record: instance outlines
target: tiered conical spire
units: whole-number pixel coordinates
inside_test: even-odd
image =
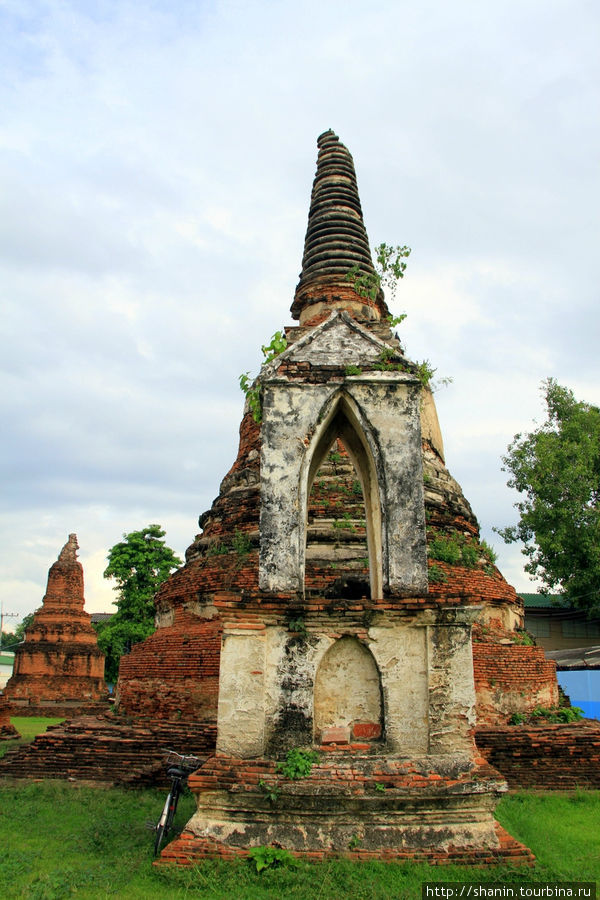
[[[45,715],[49,709],[56,715],[65,715],[60,711],[68,709],[69,714],[104,711],[108,693],[104,679],[104,655],[98,647],[96,634],[90,623],[90,617],[85,611],[83,568],[77,557],[78,544],[76,534],[72,533],[48,573],[47,588],[42,607],[36,611],[32,622],[26,630],[24,641],[16,647],[13,674],[6,685],[5,694],[14,707],[26,708],[29,715]]]
[[[317,170],[313,185],[300,279],[291,309],[293,317],[303,322],[323,310],[323,305],[341,307],[370,318],[377,318],[388,313],[381,290],[374,301],[359,297],[346,279],[349,270],[356,265],[365,273],[375,273],[363,218],[352,156],[333,131],[329,130],[319,136]]]

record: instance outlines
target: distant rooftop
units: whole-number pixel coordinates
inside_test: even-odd
[[[90,613],[91,624],[107,621],[113,617],[114,613]]]
[[[565,670],[600,669],[600,646],[593,646],[591,647],[577,648],[573,649],[569,648],[550,651],[544,651],[547,658],[555,661],[559,670]]]
[[[571,608],[571,604],[564,600],[562,595],[556,594],[525,593],[519,592],[519,596],[523,599],[525,609],[534,608],[560,608],[567,609]]]

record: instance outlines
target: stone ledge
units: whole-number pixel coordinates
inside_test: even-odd
[[[404,861],[423,862],[433,865],[468,865],[482,866],[504,864],[534,866],[535,856],[527,847],[513,838],[495,821],[494,828],[497,841],[497,847],[482,849],[475,846],[455,847],[451,846],[444,850],[433,848],[409,849],[398,847],[387,847],[376,851],[358,848],[341,852],[325,850],[321,847],[305,851],[291,851],[293,856],[316,862],[320,862],[332,859],[348,859],[358,862],[365,862],[377,860],[387,862],[400,862]],[[184,866],[195,865],[204,860],[217,858],[228,859],[249,857],[249,850],[230,846],[214,839],[200,838],[185,830],[180,837],[167,846],[154,865],[158,867],[172,865]]]

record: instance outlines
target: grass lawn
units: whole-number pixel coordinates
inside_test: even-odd
[[[145,821],[158,819],[164,796],[164,791],[91,788],[50,780],[36,783],[0,782],[0,895],[4,898],[60,898],[72,896],[83,898],[176,898],[193,896],[218,900],[281,898],[303,900],[337,900],[350,896],[354,900],[387,900],[420,897],[422,881],[598,881],[600,877],[600,792],[518,794],[503,798],[498,808],[498,818],[516,837],[528,843],[539,859],[534,869],[490,867],[484,869],[403,864],[335,862],[312,864],[301,861],[289,868],[269,869],[257,875],[246,861],[227,863],[210,861],[188,870],[157,869],[152,866],[152,833],[145,828]],[[193,798],[187,794],[180,803],[176,824],[181,829],[193,811]]]

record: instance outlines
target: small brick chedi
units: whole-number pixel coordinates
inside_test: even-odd
[[[507,713],[557,700],[554,668],[537,649],[516,644],[523,609],[479,540],[477,522],[457,483],[448,473],[433,397],[419,366],[408,359],[391,327],[383,293],[378,287],[363,297],[346,277],[355,264],[363,274],[374,274],[351,155],[331,130],[321,135],[300,279],[291,308],[296,325],[286,329],[287,346],[264,364],[244,409],[238,455],[186,556],[186,565],[166,581],[156,597],[158,631],[122,661],[118,698],[124,712],[217,721],[216,751],[189,780],[199,807],[180,838],[163,852],[163,858],[182,862],[208,855],[244,854],[254,846],[275,844],[317,858],[334,854],[465,861],[531,857],[495,824],[492,813],[505,780],[477,754],[474,742],[475,721],[506,721]],[[490,660],[502,663],[493,677]]]
[[[47,588],[42,607],[35,612],[32,624],[26,629],[24,642],[16,648],[13,673],[6,686],[4,694],[18,715],[71,715],[105,710],[108,693],[104,679],[104,655],[98,648],[96,634],[90,623],[90,617],[84,610],[83,568],[77,560],[78,543],[76,535],[71,533],[56,562],[49,569]]]

